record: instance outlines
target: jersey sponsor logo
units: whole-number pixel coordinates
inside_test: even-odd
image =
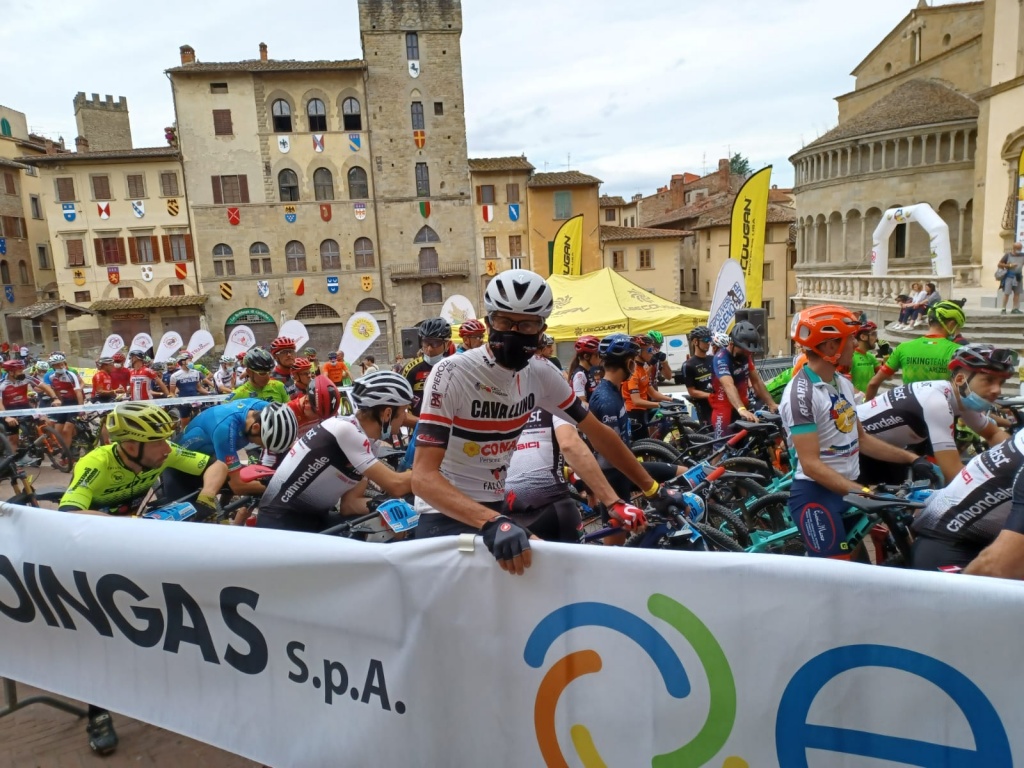
[[[902,401],[908,399],[908,393],[905,387],[898,387],[889,393],[890,400],[893,402],[897,402]]]
[[[309,466],[284,492],[281,497],[281,503],[287,503],[313,478],[325,467],[330,464],[330,460],[326,457],[316,458]]]
[[[95,468],[86,468],[80,477],[68,491],[73,491],[82,488],[88,487],[100,476],[100,471]]]
[[[1010,501],[1012,497],[1012,488],[998,488],[986,493],[984,497],[960,512],[947,523],[946,529],[952,533],[957,533],[985,514],[1004,502]]]
[[[509,397],[509,394],[497,387],[483,384],[475,381],[474,386],[477,391],[481,391],[500,397]]]
[[[471,417],[477,419],[485,419],[502,420],[520,417],[533,410],[535,406],[535,397],[532,393],[524,399],[512,404],[474,400],[471,404]]]
[[[795,391],[798,410],[801,416],[810,420],[813,416],[812,404],[809,397],[810,385],[808,379],[801,377],[796,380]]]
[[[520,451],[534,449],[541,449],[541,444],[537,441],[531,441],[529,442],[518,443],[515,447],[517,451]]]
[[[904,425],[904,421],[901,416],[893,415],[887,415],[873,419],[865,424],[865,431],[871,433]]]
[[[442,408],[442,394],[435,392],[431,392],[430,397],[430,404],[432,408]]]
[[[1009,464],[1013,459],[1006,454],[1006,442],[989,450],[986,454],[987,460],[996,468]]]
[[[463,445],[463,450],[466,455],[472,458],[477,456],[480,452],[480,447],[477,443],[473,442],[468,442]]]
[[[843,397],[833,399],[833,407],[830,412],[830,416],[834,422],[838,430],[843,433],[849,433],[853,430],[856,423],[856,411],[852,404]]]
[[[972,476],[968,471],[966,467],[961,473],[961,477],[965,482],[970,483],[974,480]]]

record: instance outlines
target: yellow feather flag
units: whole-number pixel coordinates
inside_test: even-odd
[[[763,272],[771,166],[768,166],[749,177],[738,193],[732,209],[730,236],[730,257],[739,262],[745,274],[747,307],[760,308],[762,304]]]
[[[578,214],[564,222],[558,230],[552,244],[551,275],[582,275],[583,214]]]

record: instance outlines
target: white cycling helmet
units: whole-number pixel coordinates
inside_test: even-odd
[[[225,365],[232,365],[236,362],[234,358],[225,355],[220,358],[219,363]]]
[[[352,397],[358,409],[367,409],[379,406],[386,406],[397,407],[411,404],[414,398],[412,387],[406,379],[400,375],[391,371],[377,371],[362,377],[355,382],[352,389]]]
[[[487,286],[484,296],[484,305],[487,313],[499,311],[534,315],[546,319],[551,313],[553,306],[553,294],[545,279],[539,275],[528,270],[513,269],[504,271],[495,276]]]
[[[721,332],[713,333],[712,340],[713,344],[720,349],[724,349],[728,347],[732,340],[729,334]]]
[[[283,403],[271,403],[260,412],[261,430],[260,434],[264,447],[272,453],[281,454],[287,452],[298,438],[298,423],[294,412]]]
[[[54,353],[50,356],[49,361],[50,365],[62,364],[66,363],[66,358],[64,354],[58,353]]]

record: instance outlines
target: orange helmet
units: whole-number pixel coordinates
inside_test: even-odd
[[[836,305],[819,305],[800,311],[794,316],[791,327],[791,339],[798,345],[806,349],[813,350],[829,363],[836,364],[843,349],[831,356],[823,356],[817,349],[820,344],[832,339],[845,339],[855,334],[861,325],[859,316],[846,308]]]

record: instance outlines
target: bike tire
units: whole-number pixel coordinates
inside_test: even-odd
[[[759,474],[764,479],[761,485],[766,485],[776,478],[775,470],[766,462],[752,457],[731,457],[721,460],[720,465],[731,471],[753,473]]]
[[[14,449],[5,431],[0,427],[0,456],[10,456],[15,453]]]
[[[679,464],[680,454],[670,446],[660,441],[651,439],[642,439],[636,441],[631,445],[631,449],[635,457],[642,461],[648,461],[663,462],[671,464]]]
[[[739,543],[744,548],[750,546],[752,542],[748,528],[739,515],[717,502],[709,501],[707,505],[706,515],[702,522],[724,532]],[[724,531],[723,526],[728,526]]]
[[[72,459],[70,450],[63,436],[50,426],[44,426],[43,433],[46,438],[43,443],[43,451],[53,467],[63,473],[70,473],[74,463]]]
[[[789,494],[784,492],[774,492],[758,498],[747,507],[742,510],[742,519],[749,530],[756,529],[779,533],[792,527],[784,511],[788,506]]]
[[[732,552],[744,552],[745,550],[736,540],[724,532],[710,525],[700,522],[690,522],[690,525],[702,535],[708,541],[711,550],[715,551]]]
[[[6,500],[7,503],[25,506],[39,507],[37,497],[33,494],[23,493],[19,493]]]

